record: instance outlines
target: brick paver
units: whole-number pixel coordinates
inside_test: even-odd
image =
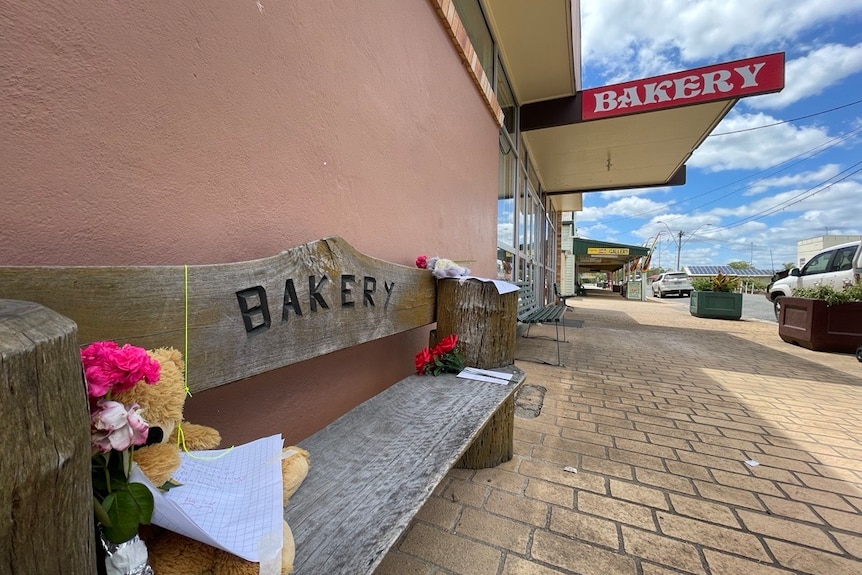
[[[665,301],[634,302],[607,293],[571,299],[569,317],[584,320],[583,328],[566,330],[570,341],[562,345],[564,368],[526,361],[516,362],[528,375],[527,383],[547,389],[540,415],[533,419],[516,418],[515,459],[493,470],[452,470],[377,571],[377,575],[551,575],[596,574],[667,575],[685,573],[712,575],[862,574],[862,365],[851,355],[813,352],[780,341],[775,323],[700,319]],[[520,338],[517,357],[554,360],[556,352],[553,341]],[[532,335],[554,335],[552,326],[533,326]]]

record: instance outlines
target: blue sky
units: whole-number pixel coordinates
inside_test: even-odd
[[[785,89],[779,93],[741,99],[689,160],[685,186],[584,194],[584,210],[576,214],[579,236],[640,246],[665,229],[652,262],[667,268],[675,267],[677,249],[667,236],[683,231],[681,265],[722,265],[734,261],[751,262],[755,267],[769,269],[796,260],[796,241],[827,234],[862,234],[862,0],[648,0],[581,0],[583,88],[589,88],[780,51],[785,52]]]

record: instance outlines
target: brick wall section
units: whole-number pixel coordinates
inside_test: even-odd
[[[430,0],[441,18],[442,22],[474,83],[484,100],[488,109],[499,126],[503,125],[504,115],[495,95],[494,90],[484,70],[463,26],[451,0]]]

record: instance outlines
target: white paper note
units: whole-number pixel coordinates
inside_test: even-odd
[[[502,379],[510,381],[516,378],[515,374],[510,373],[491,370],[488,370],[471,367],[465,367],[464,370],[473,373],[484,375],[498,379]]]
[[[487,283],[492,282],[500,295],[520,290],[517,285],[501,280],[472,276],[462,276],[455,278],[445,278],[448,279],[455,279],[462,283],[469,279],[472,279]]]
[[[472,372],[465,369],[458,373],[457,377],[465,379],[495,383],[501,385],[508,385],[509,381]]]
[[[146,484],[154,496],[155,504],[152,523],[232,553],[249,561],[259,562],[271,559],[272,552],[281,552],[283,520],[281,458],[283,439],[279,434],[223,450],[199,451],[181,454],[181,466],[171,477],[182,485],[163,493],[150,483],[136,466],[130,480]],[[273,549],[273,541],[277,542],[278,549]]]

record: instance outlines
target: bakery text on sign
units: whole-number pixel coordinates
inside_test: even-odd
[[[268,331],[273,323],[266,289],[260,284],[235,292],[240,312],[247,335],[254,335]],[[358,288],[359,280],[355,274],[340,274],[338,289],[340,309],[354,309],[360,298],[362,307],[375,307],[384,294],[378,293],[378,281],[374,276],[364,275],[361,279],[361,292]],[[328,284],[334,283],[326,274],[319,278],[311,274],[307,279],[307,310],[314,315],[321,310],[328,310],[337,303],[331,300],[327,301]],[[287,278],[285,282],[281,307],[281,323],[288,322],[291,313],[298,317],[304,316],[304,309],[293,278]],[[383,286],[385,293],[384,309],[388,308],[395,285],[394,281],[383,281]]]
[[[583,91],[582,119],[589,120],[617,116],[704,102],[730,99],[779,91],[784,88],[784,53],[768,55],[741,60],[588,90]]]

